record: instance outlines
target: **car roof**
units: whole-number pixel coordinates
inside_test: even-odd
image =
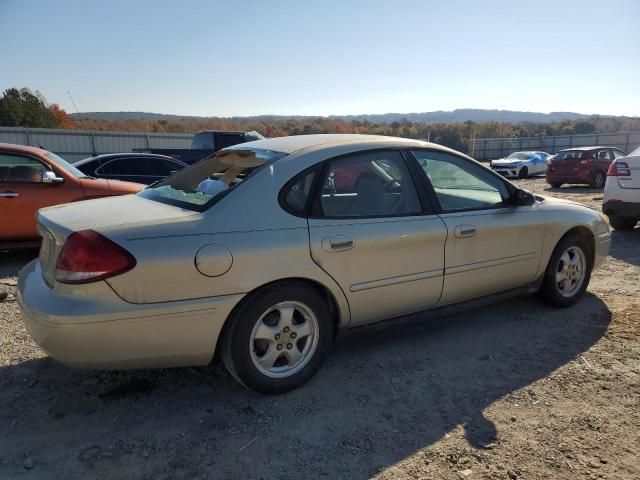
[[[39,156],[43,156],[47,151],[47,150],[40,148],[36,147],[5,143],[0,143],[0,151],[8,151],[20,153],[30,154]]]
[[[604,148],[611,148],[622,151],[618,148],[616,147],[604,146],[585,146],[581,147],[573,147],[564,149],[559,151],[558,154],[559,152],[570,151],[587,151]]]
[[[148,158],[169,160],[187,166],[184,162],[166,155],[143,153],[138,153],[126,152],[124,153],[117,153],[103,154],[90,157],[81,160],[74,163],[75,166],[81,166],[94,161],[105,161],[113,159],[126,158],[142,158],[140,157]]]
[[[291,154],[297,151],[309,148],[325,146],[337,146],[349,144],[364,143],[374,143],[380,146],[388,146],[388,147],[405,145],[426,146],[445,150],[446,148],[439,145],[433,144],[419,140],[386,136],[355,134],[316,134],[314,135],[300,135],[272,138],[244,143],[229,147],[226,149],[236,149],[240,150],[248,148],[252,148],[268,150]]]

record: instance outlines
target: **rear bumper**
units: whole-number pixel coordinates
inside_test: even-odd
[[[38,260],[34,260],[21,270],[18,279],[18,302],[26,328],[39,346],[55,359],[68,366],[105,369],[149,368],[208,364],[212,358],[219,334],[228,315],[243,295],[233,295],[185,301],[150,304],[130,304],[119,298],[105,282],[98,282],[88,287],[89,295],[63,293],[50,288],[44,281]]]
[[[546,182],[550,184],[553,183],[561,183],[588,184],[593,181],[593,176],[591,172],[587,170],[581,170],[574,172],[562,172],[546,171]]]
[[[625,202],[617,200],[612,200],[604,203],[602,209],[605,214],[609,216],[620,216],[625,217],[640,218],[640,203],[636,202]]]

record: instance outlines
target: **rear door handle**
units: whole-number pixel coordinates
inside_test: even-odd
[[[346,251],[352,249],[354,246],[354,240],[347,236],[338,235],[324,238],[321,242],[321,245],[324,250],[331,253]]]
[[[14,198],[19,196],[19,194],[20,193],[7,191],[8,192],[0,192],[0,197],[10,198]]]
[[[472,225],[457,225],[454,230],[454,236],[458,238],[469,238],[475,236],[477,232],[476,226]]]

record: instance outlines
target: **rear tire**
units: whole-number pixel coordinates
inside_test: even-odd
[[[588,286],[593,266],[593,255],[591,245],[582,236],[575,234],[571,234],[561,239],[554,250],[544,275],[543,282],[539,294],[544,301],[556,307],[564,308],[576,304],[582,297]]]
[[[627,217],[612,215],[608,217],[611,225],[615,230],[630,231],[634,229],[638,219],[631,217]]]
[[[331,348],[333,341],[333,322],[327,301],[317,290],[303,283],[291,282],[282,282],[264,288],[252,294],[233,312],[225,325],[220,342],[221,357],[227,369],[235,379],[248,388],[264,394],[280,394],[302,386],[317,372]]]
[[[591,184],[592,189],[593,188],[603,188],[605,183],[606,178],[603,172],[601,171],[597,171]]]
[[[553,182],[550,184],[552,188],[561,188],[562,184],[563,183],[557,182]]]
[[[520,179],[525,179],[529,177],[528,170],[529,169],[525,166],[524,168],[523,166],[519,172],[519,175],[518,175]]]

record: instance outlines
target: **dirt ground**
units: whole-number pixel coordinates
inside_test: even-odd
[[[554,310],[531,296],[508,301],[447,318],[425,321],[418,315],[385,330],[367,329],[340,341],[317,377],[299,391],[276,397],[263,396],[241,389],[218,364],[208,367],[129,372],[94,372],[65,368],[46,356],[31,340],[22,325],[15,299],[15,274],[34,253],[0,254],[0,288],[10,293],[0,305],[0,478],[283,479],[317,478],[344,479],[378,478],[383,479],[639,479],[640,471],[640,227],[634,232],[614,232],[611,255],[605,266],[594,274],[588,295],[575,308]],[[569,198],[599,209],[603,192],[583,187],[549,189],[542,178],[519,183],[534,192]]]

